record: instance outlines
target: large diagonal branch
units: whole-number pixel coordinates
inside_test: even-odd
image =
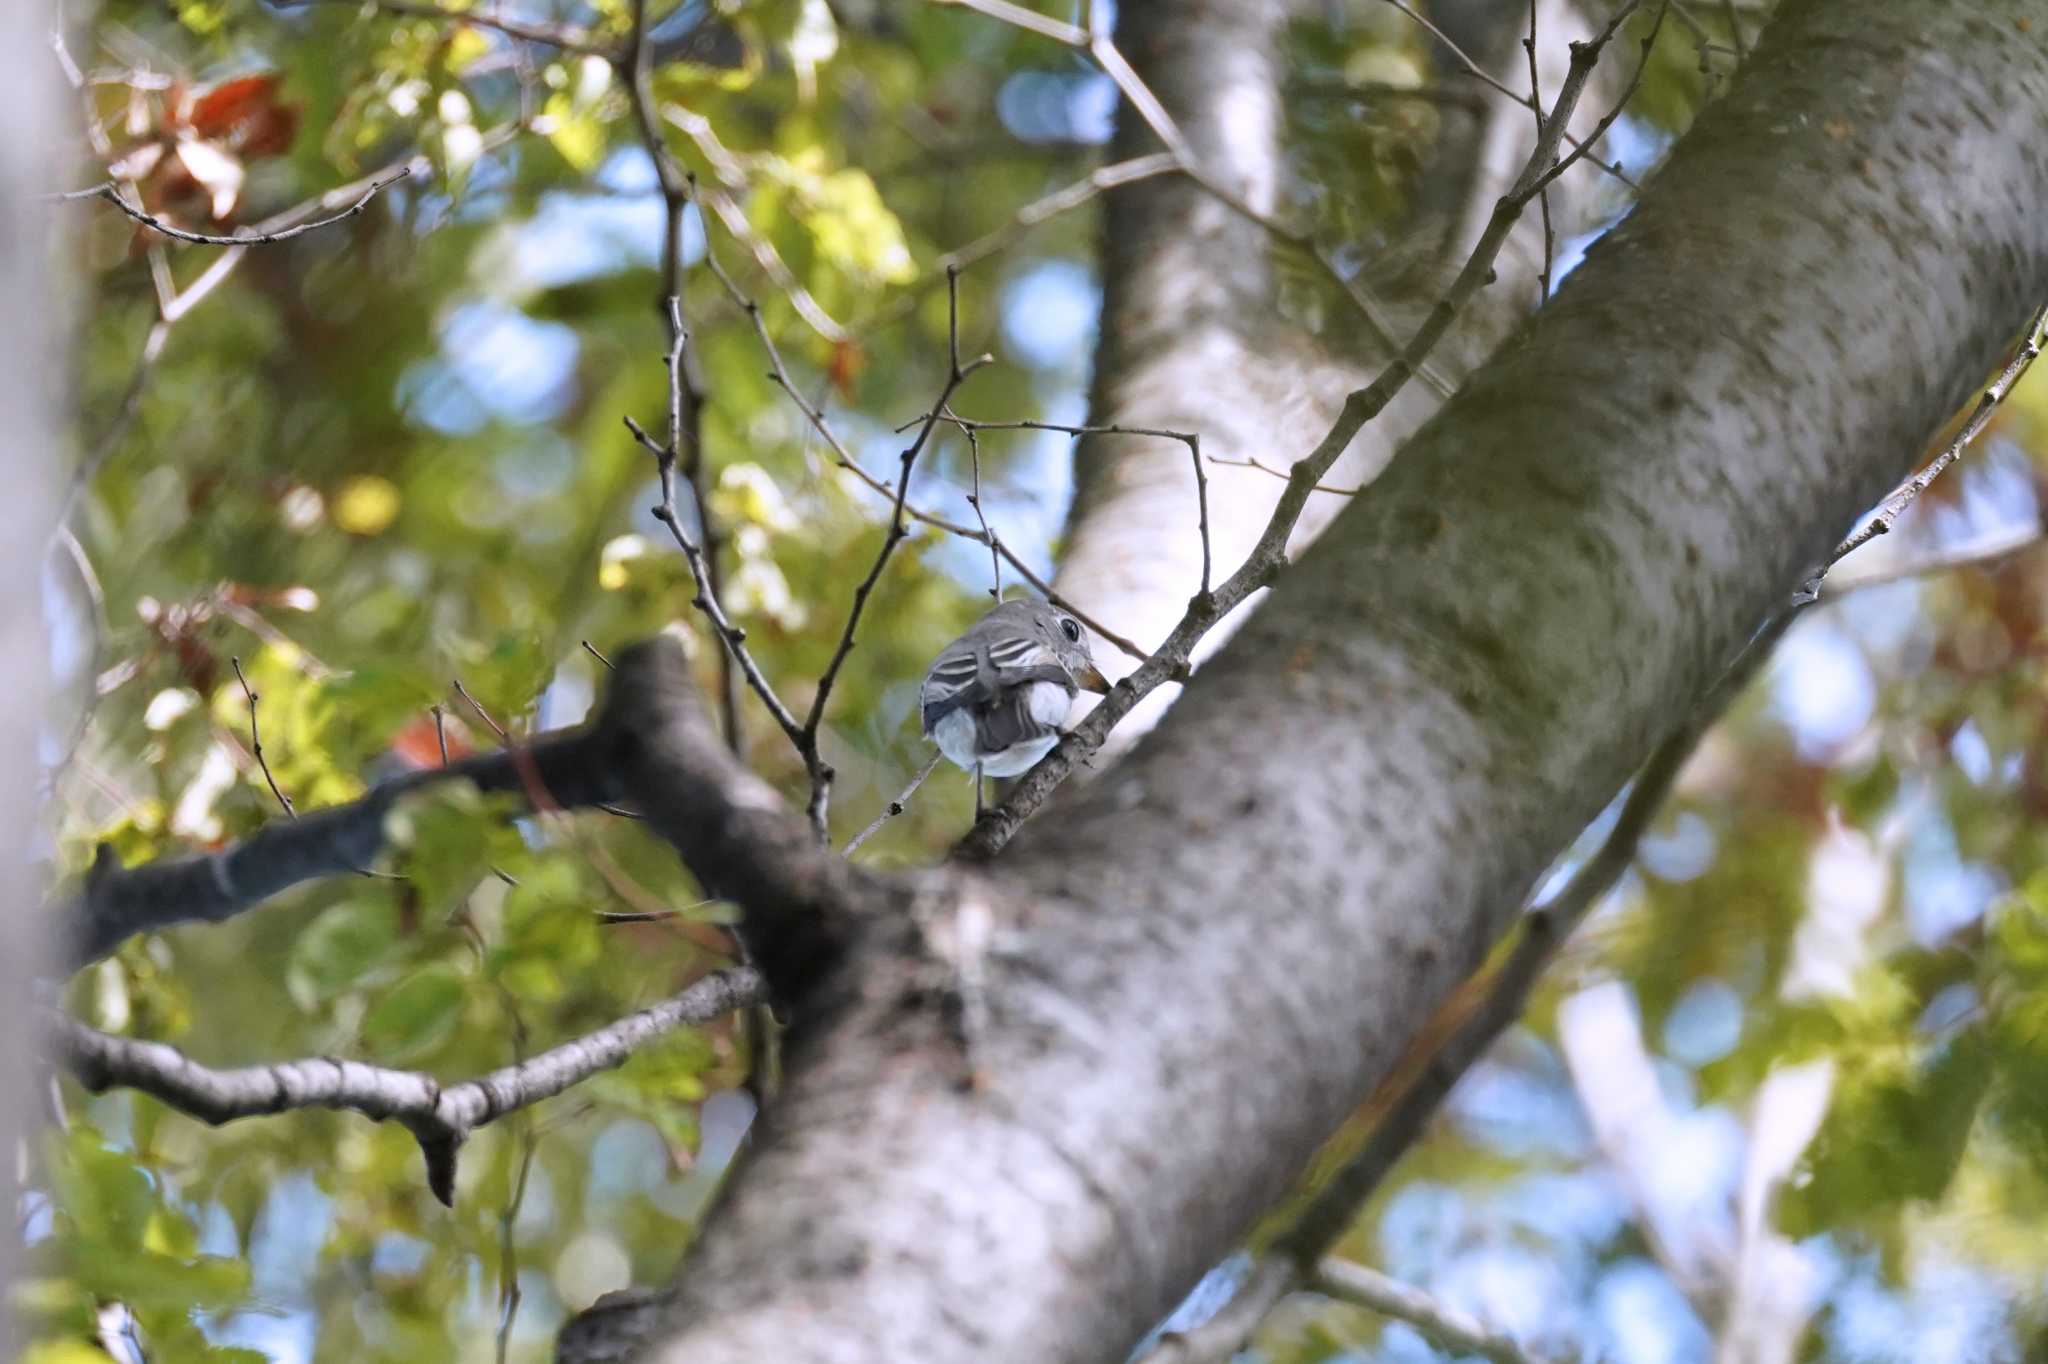
[[[1311,337],[1281,311],[1272,243],[1262,229],[1193,184],[1171,178],[1120,186],[1106,196],[1103,242],[1105,288],[1090,423],[1198,432],[1212,457],[1282,462],[1308,449],[1335,420],[1346,398],[1393,360],[1397,346],[1363,329]],[[1118,7],[1118,38],[1134,69],[1176,119],[1212,176],[1267,213],[1282,200],[1284,155],[1281,98],[1284,26],[1299,6],[1284,0],[1136,0]],[[1076,493],[1056,585],[1063,596],[1147,647],[1156,648],[1180,618],[1198,582],[1201,543],[1194,531],[1195,482],[1183,453],[1166,442],[1092,435],[1075,448]],[[1428,168],[1416,178],[1413,222],[1391,225],[1388,234],[1440,240],[1450,270],[1469,255],[1492,208],[1518,174],[1533,138],[1528,110],[1501,99],[1479,111],[1449,111]],[[1531,306],[1545,244],[1542,226],[1532,222],[1515,231],[1495,268],[1495,281],[1429,359],[1436,368],[1461,379]],[[1218,570],[1226,575],[1245,561],[1285,489],[1256,469],[1225,464],[1212,471],[1212,537]],[[1434,388],[1412,383],[1345,451],[1332,480],[1350,486],[1368,480],[1442,402]],[[1525,70],[1519,7],[1459,2],[1457,32],[1486,39],[1480,54],[1506,76]],[[1545,107],[1566,74],[1570,42],[1592,34],[1572,0],[1540,0]],[[1435,300],[1448,272],[1424,263],[1379,286],[1397,308],[1401,341]],[[1138,705],[1107,740],[1106,752],[1121,752],[1161,716],[1178,687],[1169,684]],[[1600,182],[1582,170],[1557,187],[1558,219],[1577,223]],[[1335,517],[1343,499],[1317,496],[1302,510],[1293,544],[1306,545]],[[1588,133],[1619,81],[1603,75],[1570,123]],[[1126,109],[1117,147],[1126,156],[1150,145],[1146,124]],[[1237,627],[1241,613],[1226,618],[1195,650],[1199,664]],[[1114,677],[1135,665],[1105,658]]]
[[[1527,206],[1572,165],[1575,155],[1557,158],[1561,135],[1605,48],[1640,1],[1627,0],[1604,28],[1588,42],[1573,44],[1569,72],[1543,122],[1543,132],[1510,187],[1493,206],[1484,231],[1452,281],[1407,342],[1371,382],[1347,395],[1332,425],[1312,450],[1290,466],[1280,493],[1242,563],[1212,592],[1209,587],[1209,541],[1203,481],[1197,480],[1203,572],[1201,587],[1162,644],[1020,781],[998,809],[985,814],[959,846],[963,855],[987,857],[997,853],[1087,756],[1100,751],[1106,735],[1158,695],[1170,681],[1186,678],[1201,650],[1212,645],[1219,626],[1282,573],[1305,511],[1323,480],[1354,440],[1398,400],[1461,314],[1495,276],[1494,264]],[[1645,62],[1655,38],[1655,28],[1640,49]],[[1198,437],[1186,438],[1199,457]]]
[[[595,1308],[562,1337],[565,1361],[1102,1361],[1132,1343],[1272,1205],[1327,1135],[1386,1077],[1416,1031],[1495,940],[1532,882],[1724,670],[1740,645],[1985,376],[2048,288],[2048,49],[2016,38],[2034,6],[2021,0],[1790,0],[1737,80],[1535,321],[1481,370],[1279,583],[1260,612],[1200,670],[1164,723],[1113,771],[1027,827],[983,881],[947,872],[920,887],[916,936],[864,919],[788,1054],[785,1085],[743,1170],[667,1292]],[[959,1019],[914,990],[913,954],[950,951]],[[973,1088],[959,1087],[960,1032],[973,1034]]]
[[[110,1035],[55,1013],[44,1020],[47,1044],[87,1090],[97,1093],[116,1087],[136,1088],[210,1125],[309,1108],[345,1110],[404,1125],[421,1144],[430,1189],[443,1204],[452,1206],[458,1150],[475,1129],[563,1091],[600,1071],[621,1065],[643,1046],[682,1027],[704,1023],[764,998],[762,979],[749,970],[715,972],[674,997],[518,1063],[465,1082],[443,1086],[427,1075],[326,1056],[232,1069],[210,1069],[167,1044]]]

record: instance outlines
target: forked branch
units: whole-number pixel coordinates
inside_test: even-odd
[[[427,1074],[326,1057],[230,1069],[208,1068],[167,1044],[109,1035],[54,1012],[44,1016],[46,1044],[89,1092],[99,1093],[115,1087],[134,1088],[210,1125],[309,1108],[344,1110],[404,1125],[420,1143],[430,1189],[441,1203],[452,1206],[459,1149],[473,1131],[503,1116],[560,1093],[597,1072],[619,1066],[645,1045],[685,1026],[703,1023],[765,999],[764,982],[754,971],[738,969],[713,973],[669,1000],[515,1064],[459,1084],[444,1086]]]

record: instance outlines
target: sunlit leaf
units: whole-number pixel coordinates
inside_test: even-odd
[[[430,966],[405,978],[378,1000],[365,1018],[363,1028],[364,1042],[378,1058],[394,1063],[405,1063],[431,1051],[451,1036],[459,1021],[466,999],[465,979],[450,966]]]
[[[1962,1033],[1922,1058],[1900,1051],[1870,1055],[1838,1069],[1834,1103],[1808,1156],[1806,1181],[1787,1195],[1783,1220],[1794,1235],[1864,1218],[1903,1203],[1939,1199],[1955,1175],[1993,1075],[1993,1053],[1986,1036],[1975,1030]]]
[[[288,973],[292,993],[302,1008],[308,1008],[345,990],[357,987],[392,956],[398,940],[398,911],[387,892],[365,895],[324,911],[294,942]]]
[[[331,505],[332,518],[337,526],[353,535],[375,536],[388,528],[398,515],[402,502],[400,491],[387,480],[372,475],[350,479],[336,494]]]

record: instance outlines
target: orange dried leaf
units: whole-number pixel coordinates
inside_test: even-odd
[[[274,72],[228,80],[194,97],[184,115],[184,123],[196,134],[233,149],[245,160],[281,154],[289,149],[298,128],[298,111],[276,100],[280,79]]]
[[[833,344],[827,372],[829,380],[843,401],[854,401],[857,379],[866,366],[865,354],[858,342],[842,340]]]
[[[183,121],[202,136],[219,138],[231,133],[239,124],[273,102],[279,79],[275,74],[261,74],[228,80],[192,97]]]
[[[407,722],[391,740],[391,751],[411,767],[424,769],[441,767],[440,735],[431,716],[423,716]],[[453,761],[470,755],[474,750],[462,727],[453,721],[445,721],[448,756]]]

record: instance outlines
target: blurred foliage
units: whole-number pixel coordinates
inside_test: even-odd
[[[474,26],[351,3],[107,0],[71,47],[86,76],[80,183],[118,169],[157,212],[219,232],[424,153],[433,167],[342,224],[244,253],[155,243],[102,204],[67,206],[65,245],[87,274],[79,445],[93,463],[55,591],[67,705],[54,743],[59,868],[76,873],[104,840],[128,863],[230,841],[284,816],[251,752],[249,677],[271,775],[302,811],[353,799],[380,777],[498,742],[452,681],[514,735],[576,722],[605,683],[600,653],[666,627],[689,631],[707,690],[718,675],[683,564],[651,516],[653,472],[620,419],[657,423],[665,404],[653,174],[607,64]],[[1736,1122],[1775,1069],[1822,1057],[1835,1063],[1833,1101],[1776,1218],[1836,1266],[1807,1357],[1856,1359],[1853,1294],[1907,1303],[1930,1258],[2008,1285],[2040,1282],[2039,1216],[2048,1206],[2048,844],[2043,827],[2042,559],[2033,555],[1828,606],[1700,756],[1637,866],[1506,1041],[1362,1217],[1345,1250],[1487,1311],[1474,1264],[1540,1262],[1564,1344],[1631,1358],[1609,1298],[1660,1271],[1580,1123],[1555,1042],[1558,1001],[1590,980],[1626,980],[1675,1107]],[[804,706],[881,534],[882,500],[842,471],[773,382],[756,331],[702,265],[707,245],[753,299],[800,387],[879,473],[942,377],[947,307],[935,262],[1099,161],[1111,91],[1072,53],[958,9],[852,0],[653,4],[654,85],[672,151],[736,212],[686,222],[687,312],[704,381],[708,501],[725,534],[728,602],[787,701]],[[746,1035],[734,1019],[683,1035],[471,1141],[452,1212],[430,1199],[410,1136],[350,1115],[300,1114],[209,1129],[137,1096],[59,1093],[29,1212],[40,1364],[89,1359],[98,1305],[132,1309],[153,1359],[491,1359],[513,1254],[521,1293],[508,1356],[542,1360],[563,1317],[607,1289],[668,1274],[731,1154],[704,1106],[747,1076]],[[721,961],[720,907],[636,824],[601,815],[528,817],[456,788],[404,801],[384,862],[231,921],[137,940],[72,983],[71,1005],[99,1027],[173,1042],[214,1065],[333,1053],[464,1079],[667,996]],[[1293,31],[1288,102],[1294,203],[1340,260],[1368,269],[1439,227],[1419,178],[1446,126],[1485,93],[1390,6],[1350,0],[1317,7]],[[924,661],[986,603],[986,554],[921,531],[885,576],[829,714],[837,836],[861,827],[923,761],[912,705]],[[1093,226],[1085,212],[1054,219],[961,280],[962,347],[999,355],[959,400],[976,415],[1070,419],[1081,407],[1093,309]],[[1941,485],[1886,548],[1951,544],[1996,508],[2031,510],[2048,436],[2048,386],[2017,393],[1969,475]],[[1625,135],[1652,149],[1720,89],[1733,53],[1716,4],[1662,34]],[[1028,557],[1047,564],[1067,491],[1064,441],[987,439],[982,450],[991,516]],[[1408,1329],[1305,1299],[1275,1317],[1260,1344],[1273,1361],[1432,1357]],[[967,786],[941,775],[869,847],[880,863],[926,858],[966,822]],[[968,451],[942,440],[918,473],[914,501],[967,521]],[[625,0],[503,8],[617,43],[631,21]],[[802,771],[758,706],[742,698],[751,761],[791,791]],[[2002,1340],[2038,1336],[2041,1305],[2016,1287],[2000,1297]],[[1853,672],[1816,718],[1799,668]],[[1330,315],[1305,269],[1288,286],[1304,322]],[[680,909],[671,922],[606,924],[602,910]],[[162,298],[188,292],[151,363]]]

